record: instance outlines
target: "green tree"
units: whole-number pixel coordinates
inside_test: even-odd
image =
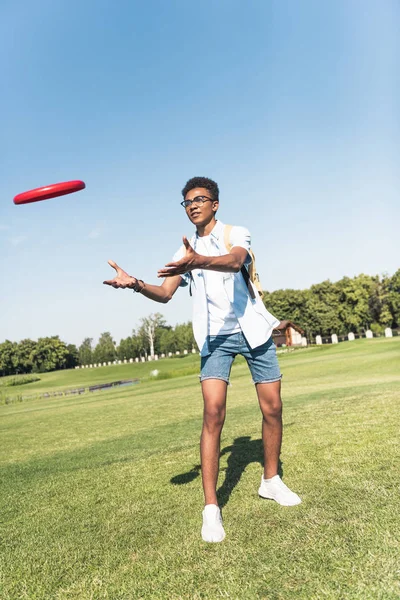
[[[122,360],[125,358],[131,358],[126,355],[129,354],[130,346],[129,342],[131,338],[127,338],[125,339],[121,339],[119,344],[116,349],[118,359]]]
[[[30,339],[22,339],[18,344],[16,350],[17,360],[18,362],[17,369],[19,373],[28,373],[32,372],[33,368],[33,357],[37,342]]]
[[[342,329],[341,333],[356,332],[364,329],[368,329],[374,318],[371,314],[370,305],[370,299],[374,285],[374,278],[367,275],[361,274],[353,278],[345,277],[340,280],[337,285],[340,290],[338,309],[338,316],[342,325]]]
[[[353,278],[345,277],[335,283],[325,281],[312,286],[307,290],[299,290],[287,289],[264,293],[263,301],[267,308],[280,320],[288,319],[294,322],[305,330],[309,338],[317,334],[328,335],[334,333],[343,334],[351,331],[356,332],[372,327],[376,331],[382,331],[384,327],[391,326],[396,327],[400,325],[400,269],[391,277],[383,277],[361,274]]]
[[[105,332],[101,334],[101,335],[93,353],[93,359],[95,363],[101,362],[114,361],[117,354],[114,340],[109,332]]]
[[[389,277],[385,283],[386,287],[386,309],[390,312],[392,319],[391,323],[388,325],[396,328],[400,326],[400,269],[398,269],[390,279]]]
[[[381,278],[379,276],[372,278],[373,282],[368,301],[369,308],[372,322],[375,326],[375,331],[383,331],[384,327],[392,324],[393,318],[390,311],[388,300],[388,282],[386,277]]]
[[[132,339],[132,343],[134,358],[148,355],[147,354],[148,343],[143,331],[140,328],[137,330],[133,329],[131,339]]]
[[[136,341],[133,335],[125,339],[121,339],[120,343],[117,349],[117,354],[119,359],[121,360],[135,358],[139,356],[139,352]]]
[[[6,341],[0,344],[0,374],[3,376],[13,374],[17,372],[18,363],[17,348],[17,344],[8,340],[4,340]]]
[[[318,334],[325,335],[330,335],[333,333],[344,333],[343,326],[338,314],[340,291],[340,287],[328,280],[326,281],[311,286],[307,302],[307,321],[311,326],[314,335]]]
[[[35,347],[32,353],[33,371],[36,372],[46,372],[61,369],[65,367],[67,361],[68,351],[66,344],[57,336],[50,336],[52,337],[39,338]]]
[[[70,369],[74,368],[79,365],[79,353],[77,347],[73,344],[68,344],[67,347],[68,355],[67,353],[65,367],[66,369]]]
[[[194,348],[197,347],[194,339],[193,330],[190,322],[182,324],[177,324],[174,329],[174,335],[176,342],[177,350],[182,351],[186,350],[190,351]]]
[[[170,328],[164,328],[160,331],[160,335],[158,345],[160,353],[168,354],[170,352],[175,353],[179,349],[174,329]]]
[[[79,365],[87,365],[93,363],[93,351],[92,347],[93,339],[91,338],[85,338],[80,346],[78,351],[79,357]]]
[[[307,300],[307,291],[303,290],[285,289],[284,290],[280,289],[271,293],[267,292],[264,292],[263,299],[264,303],[269,311],[273,313],[279,320],[291,320],[302,327],[305,326],[304,318],[305,319]]]
[[[151,357],[154,357],[155,351],[155,346],[157,331],[161,328],[165,327],[166,323],[165,319],[162,314],[158,313],[154,313],[145,318],[141,318],[141,325],[139,329],[139,335],[143,336],[147,341],[147,346],[148,352]]]

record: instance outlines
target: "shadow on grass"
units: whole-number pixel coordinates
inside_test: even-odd
[[[224,469],[225,473],[225,477],[224,481],[217,491],[218,503],[222,509],[228,502],[232,492],[239,482],[243,473],[248,465],[254,462],[263,466],[263,445],[261,439],[251,440],[250,436],[243,436],[235,439],[233,444],[222,449],[220,456],[229,455],[227,459],[227,467]],[[170,482],[175,485],[182,485],[190,483],[199,476],[201,469],[201,465],[195,465],[190,471],[173,477]],[[283,467],[280,460],[278,470],[280,476],[283,477]]]

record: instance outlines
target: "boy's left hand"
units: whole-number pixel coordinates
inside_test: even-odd
[[[201,255],[195,252],[185,235],[183,237],[183,243],[186,249],[186,253],[184,257],[180,260],[176,262],[171,262],[166,264],[164,268],[158,271],[158,277],[169,277],[186,273],[191,271],[197,268],[201,268]]]

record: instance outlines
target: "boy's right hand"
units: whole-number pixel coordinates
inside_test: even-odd
[[[121,288],[122,289],[135,289],[139,284],[137,279],[129,275],[113,261],[109,259],[108,263],[111,267],[115,269],[116,275],[113,279],[104,281],[103,284],[111,286],[117,289]]]

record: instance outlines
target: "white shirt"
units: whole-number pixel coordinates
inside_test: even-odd
[[[251,348],[256,348],[266,342],[279,322],[265,307],[253,283],[254,298],[250,295],[241,272],[237,273],[221,273],[223,290],[237,319],[241,330]],[[196,269],[191,272],[182,274],[181,286],[190,285],[190,289],[193,296],[193,332],[202,356],[207,356],[210,352],[208,343],[210,314],[208,296],[211,289],[206,290],[206,282],[207,274],[213,271]],[[210,243],[213,250],[211,255],[215,256],[226,255],[229,251],[225,244],[224,236],[225,226],[221,221],[217,221],[209,237]],[[248,251],[250,247],[250,234],[245,227],[232,227],[229,241],[231,245],[243,247]],[[189,242],[196,252],[199,252],[198,244],[201,239],[196,233]],[[173,260],[178,261],[186,254],[184,245],[174,254]],[[251,259],[249,254],[244,264],[249,264]],[[228,315],[232,314],[229,309]]]

